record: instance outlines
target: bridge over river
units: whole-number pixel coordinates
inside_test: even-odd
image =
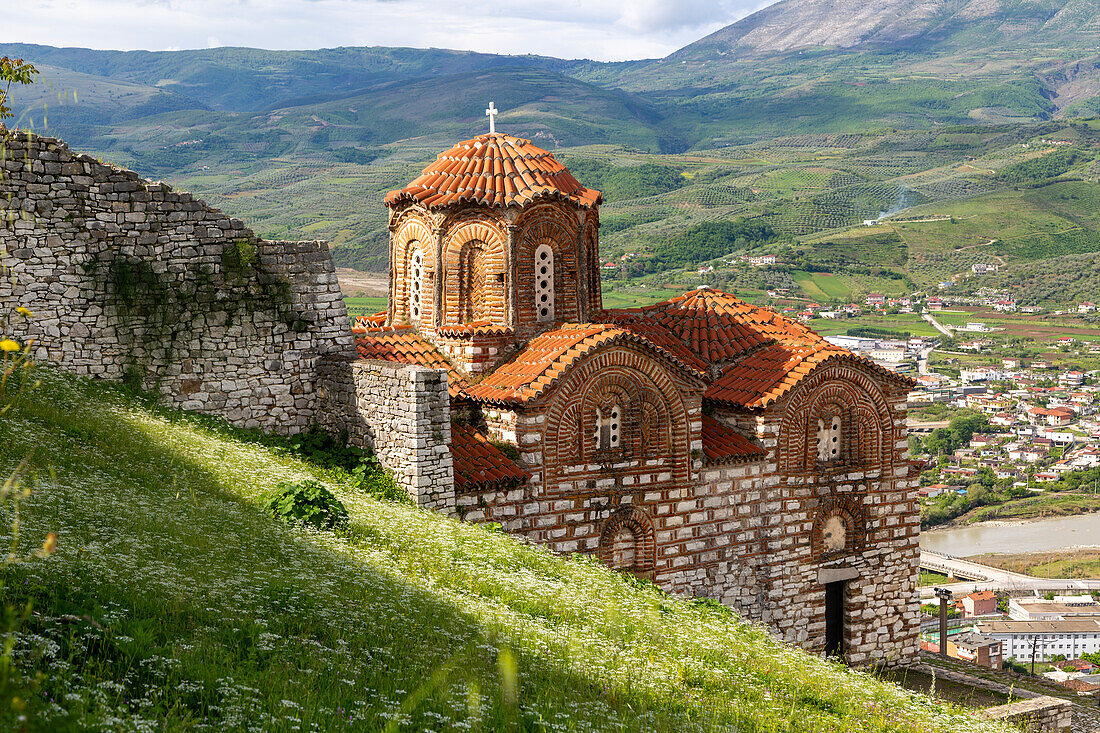
[[[1096,590],[1100,591],[1100,580],[1040,578],[1004,570],[948,555],[921,550],[921,568],[951,575],[963,581],[936,586],[949,589],[958,597],[972,592],[986,590],[1022,592],[1038,592],[1061,591],[1069,593],[1086,593]],[[935,597],[934,587],[928,586],[920,589],[922,599]]]

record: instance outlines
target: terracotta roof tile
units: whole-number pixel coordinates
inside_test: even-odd
[[[747,355],[724,370],[705,392],[705,399],[750,408],[764,408],[790,391],[804,378],[826,362],[833,360],[845,360],[862,364],[866,368],[897,380],[912,381],[880,366],[868,359],[822,340],[818,343],[804,345],[774,344]]]
[[[450,446],[453,462],[455,483],[457,490],[470,489],[482,489],[509,486],[525,483],[530,475],[518,466],[499,448],[491,443],[485,435],[470,425],[452,422],[451,429],[452,440]]]
[[[702,421],[702,431],[703,451],[706,463],[712,465],[752,460],[767,456],[767,450],[748,439],[718,420],[708,415],[704,415]]]
[[[600,192],[586,188],[549,152],[534,145],[528,140],[497,133],[462,142],[442,154],[406,187],[386,194],[386,203],[391,206],[406,201],[416,201],[431,208],[439,208],[465,202],[493,205],[523,205],[539,197],[562,197],[588,209],[603,202]]]
[[[456,397],[468,383],[466,376],[453,365],[433,344],[410,327],[398,328],[369,328],[356,330],[356,345],[359,358],[383,360],[407,364],[414,364],[447,370],[449,391],[452,398]]]
[[[693,363],[682,359],[682,355],[629,330],[610,324],[567,324],[535,337],[512,359],[499,367],[483,380],[466,388],[463,395],[479,401],[503,404],[523,404],[540,396],[577,362],[601,346],[614,342],[640,343],[662,354],[671,361],[701,380],[706,375]]]

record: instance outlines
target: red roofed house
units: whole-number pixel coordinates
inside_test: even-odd
[[[375,449],[419,502],[476,522],[495,522],[555,551],[593,553],[613,567],[651,579],[669,591],[715,598],[809,650],[843,655],[851,664],[906,663],[916,655],[920,611],[913,602],[919,557],[915,478],[906,459],[905,403],[913,381],[830,344],[803,324],[707,287],[642,309],[603,309],[598,245],[600,193],[586,188],[548,152],[523,139],[493,133],[461,143],[438,157],[411,185],[388,194],[391,274],[389,308],[384,319],[364,319],[356,329],[359,360],[334,367],[325,394],[344,405],[353,391],[355,410],[335,406],[327,420]]]
[[[960,601],[964,617],[970,617],[997,613],[997,595],[992,591],[982,591],[980,592],[975,592],[963,597]]]

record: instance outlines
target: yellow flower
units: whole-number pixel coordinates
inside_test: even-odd
[[[16,341],[9,339],[0,340],[0,351],[8,352],[12,352],[20,350],[20,346]]]
[[[25,307],[17,307],[16,312],[28,318],[33,317],[33,313]]]
[[[57,535],[51,531],[47,536],[43,543],[42,554],[47,555],[53,554],[55,552],[57,544]]]

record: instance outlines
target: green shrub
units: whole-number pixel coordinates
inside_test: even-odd
[[[273,516],[291,522],[297,522],[323,529],[330,529],[347,524],[348,516],[346,508],[326,487],[316,480],[305,480],[298,482],[280,482],[264,504],[264,508],[270,511]]]

